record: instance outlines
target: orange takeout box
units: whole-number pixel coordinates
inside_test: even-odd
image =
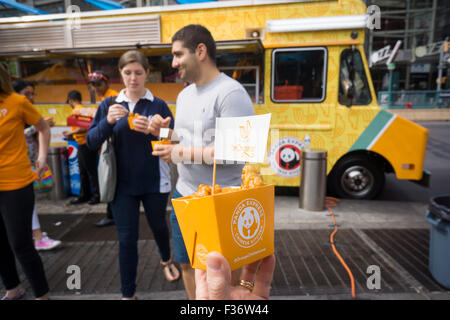
[[[138,113],[134,113],[130,112],[128,115],[127,119],[128,121],[129,126],[131,130],[134,130],[133,120],[139,117],[140,115]]]
[[[153,151],[155,149],[155,145],[160,144],[171,144],[171,140],[152,140],[151,143]]]
[[[191,196],[173,199],[172,201],[192,267],[206,270],[206,255],[213,250],[222,254],[228,261],[232,271],[243,266],[261,259],[274,253],[274,185],[267,185],[254,188],[241,190],[238,186],[235,191],[216,194],[199,198]]]

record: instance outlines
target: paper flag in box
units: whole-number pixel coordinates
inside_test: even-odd
[[[271,116],[271,114],[260,115],[244,117],[230,117],[216,118],[215,147],[215,160],[221,160],[242,161],[247,162],[260,163],[264,162]]]

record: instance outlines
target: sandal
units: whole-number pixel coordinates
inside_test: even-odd
[[[173,282],[179,279],[180,278],[180,274],[178,270],[174,264],[173,263],[172,259],[168,260],[169,261],[163,262],[161,259],[160,263],[162,266],[164,274],[166,278],[169,282]]]

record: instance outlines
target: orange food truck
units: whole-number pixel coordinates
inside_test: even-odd
[[[366,6],[361,0],[295,1],[238,0],[101,11],[6,18],[0,19],[0,60],[6,60],[16,75],[35,81],[37,94],[36,102],[43,115],[55,117],[58,126],[65,126],[71,108],[64,104],[68,90],[78,89],[87,103],[93,102],[86,81],[88,72],[100,69],[110,73],[112,88],[117,90],[122,88],[117,67],[118,57],[127,50],[138,49],[148,56],[152,67],[147,86],[157,96],[168,102],[174,112],[177,94],[183,89],[183,84],[171,67],[171,37],[179,29],[187,24],[198,23],[208,28],[217,42],[219,68],[242,83],[252,98],[256,114],[272,113],[266,161],[257,165],[263,175],[265,183],[280,186],[298,186],[300,182],[301,153],[305,145],[327,150],[327,186],[336,196],[357,199],[372,199],[382,191],[386,173],[393,173],[398,179],[409,180],[426,185],[430,174],[423,168],[428,133],[427,129],[381,108],[378,104],[364,51],[365,31],[369,17]]]

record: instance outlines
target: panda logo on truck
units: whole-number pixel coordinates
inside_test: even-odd
[[[269,163],[273,171],[278,175],[284,177],[295,177],[300,175],[301,159],[301,151],[304,145],[302,141],[294,137],[284,137],[272,144],[269,153]]]
[[[299,152],[295,147],[289,146],[282,146],[279,151],[280,155],[280,166],[288,170],[295,168],[300,165],[300,156]]]

